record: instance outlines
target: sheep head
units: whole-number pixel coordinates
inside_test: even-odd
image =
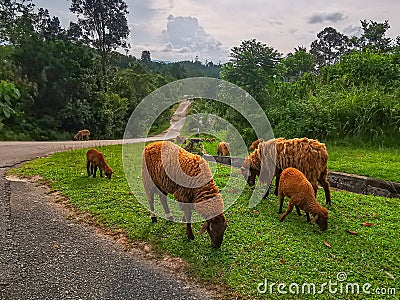
[[[110,167],[106,168],[105,173],[105,174],[108,179],[111,179],[112,173],[113,175],[113,171]]]
[[[254,186],[255,184],[256,176],[260,175],[259,174],[256,170],[251,167],[251,163],[249,157],[246,157],[242,166],[241,169],[242,174],[249,185],[250,186]]]
[[[227,224],[226,220],[223,214],[221,214],[217,216],[210,219],[206,221],[202,227],[199,232],[199,235],[203,234],[206,229],[210,236],[212,244],[212,247],[216,248],[220,248],[223,240],[224,231],[226,230]]]
[[[311,222],[316,223],[317,223],[321,230],[323,231],[327,230],[328,226],[328,211],[324,208],[322,208],[321,212],[316,214],[315,215]]]

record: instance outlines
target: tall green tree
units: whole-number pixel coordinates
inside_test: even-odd
[[[99,51],[101,58],[101,65],[102,75],[106,75],[109,56],[112,51],[120,47],[127,49],[129,45],[126,40],[130,32],[128,26],[127,20],[128,8],[126,4],[123,0],[72,0],[70,11],[78,15],[78,20],[77,24],[72,25],[74,34],[81,33],[80,39],[87,44],[95,48]]]
[[[289,53],[285,58],[281,60],[277,67],[279,71],[279,75],[281,76],[284,81],[293,81],[299,78],[306,73],[313,73],[315,66],[315,61],[314,56],[307,52],[305,48],[300,47],[296,49],[294,53]]]
[[[347,52],[349,44],[349,40],[347,36],[339,32],[335,29],[331,27],[327,27],[316,35],[318,39],[312,42],[310,52],[314,57],[316,61],[317,67],[319,69],[323,66],[327,65],[331,65],[337,62],[341,56]]]
[[[221,77],[226,80],[239,86],[246,90],[259,101],[265,100],[269,83],[273,82],[273,76],[276,75],[276,66],[279,62],[282,55],[274,49],[254,39],[243,41],[239,47],[235,47],[231,49],[230,60],[221,70]]]
[[[367,48],[373,51],[380,52],[385,52],[390,50],[391,48],[392,39],[385,36],[387,31],[390,27],[388,20],[385,20],[382,24],[375,21],[369,20],[371,21],[361,20],[361,24],[363,31],[363,33],[359,39],[359,43],[362,49],[366,49]]]

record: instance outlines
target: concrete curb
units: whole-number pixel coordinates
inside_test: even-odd
[[[339,172],[329,171],[328,180],[331,186],[331,187],[359,194],[381,196],[391,198],[400,198],[400,183],[388,181],[357,175]],[[219,156],[203,155],[204,159],[207,161],[213,161],[238,168],[242,166],[244,159],[242,158],[223,156]]]

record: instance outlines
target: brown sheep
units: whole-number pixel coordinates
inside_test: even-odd
[[[212,176],[210,169],[206,161],[198,155],[193,154],[170,142],[155,142],[146,146],[143,152],[142,171],[142,178],[150,208],[152,221],[156,222],[157,218],[154,212],[154,194],[158,194],[167,217],[172,220],[167,201],[167,194],[173,194],[175,198],[180,204],[180,208],[184,212],[183,221],[186,225],[186,232],[189,239],[193,241],[194,237],[191,227],[191,217],[193,209],[206,219],[206,221],[199,232],[201,235],[206,229],[210,236],[213,247],[219,248],[222,243],[224,233],[227,223],[223,213],[224,204],[221,196]]]
[[[276,185],[275,194],[278,195],[279,181],[280,175],[285,168],[294,167],[303,172],[312,185],[316,195],[318,188],[318,182],[324,188],[326,201],[327,204],[331,204],[329,185],[327,178],[328,172],[327,165],[328,155],[325,144],[321,143],[316,140],[305,138],[297,138],[287,140],[283,138],[277,138],[259,144],[258,148],[246,158],[242,166],[242,172],[249,185],[255,185],[255,176],[260,176],[261,163],[268,164],[270,158],[276,157],[275,167]],[[263,198],[268,196],[269,190],[268,188]]]
[[[108,179],[112,179],[111,178],[113,171],[106,162],[103,154],[95,149],[91,149],[86,152],[87,161],[87,170],[88,176],[93,175],[93,178],[95,178],[97,169],[98,167],[100,170],[100,177],[103,177],[102,171],[103,173],[103,170]]]
[[[262,138],[260,138],[256,140],[250,145],[249,150],[253,150],[257,149],[259,144],[265,141],[264,140],[263,138]]]
[[[186,142],[186,138],[179,135],[176,137],[176,143],[179,144],[185,144]]]
[[[229,143],[225,142],[219,142],[217,146],[217,155],[227,156],[230,152],[230,147]]]
[[[287,215],[292,211],[295,205],[299,217],[301,215],[300,209],[306,213],[307,221],[310,221],[309,213],[313,214],[313,218],[311,221],[317,223],[321,230],[326,230],[328,226],[328,211],[318,203],[315,197],[314,188],[302,172],[295,168],[290,167],[283,170],[280,178],[280,182],[278,194],[280,202],[279,212],[281,213],[285,195],[290,198],[288,208],[278,219],[282,222]]]
[[[74,140],[84,140],[84,138],[87,142],[89,140],[90,132],[89,130],[85,129],[81,130],[79,130],[78,133],[74,136]]]

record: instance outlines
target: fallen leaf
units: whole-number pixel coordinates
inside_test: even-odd
[[[336,259],[336,255],[335,254],[331,254],[331,257],[334,259]]]
[[[280,262],[283,264],[287,263],[286,262],[286,260],[284,259],[280,259]]]
[[[329,248],[331,248],[331,245],[326,241],[328,240],[324,239],[324,244]]]
[[[259,214],[259,211],[255,210],[253,210],[253,213],[258,214]]]
[[[133,195],[133,192],[131,191],[130,190],[129,195]]]
[[[347,230],[347,232],[353,235],[357,235],[358,233],[354,231],[350,230]]]
[[[365,222],[361,225],[369,227],[375,226],[375,224],[369,222]]]
[[[372,215],[372,217],[376,217],[377,214],[373,212]]]
[[[235,190],[229,190],[226,192],[231,193],[236,193],[239,191]]]
[[[385,272],[391,279],[395,279],[395,277],[390,273],[386,271]]]

